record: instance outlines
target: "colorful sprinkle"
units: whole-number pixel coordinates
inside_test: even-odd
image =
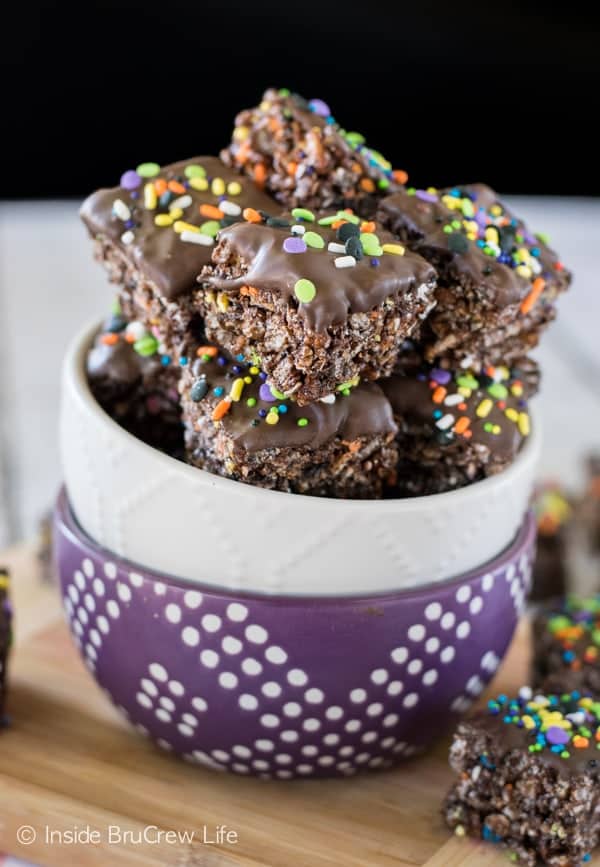
[[[317,292],[314,283],[310,280],[305,278],[301,278],[294,284],[294,293],[297,299],[302,303],[310,303],[316,296]]]

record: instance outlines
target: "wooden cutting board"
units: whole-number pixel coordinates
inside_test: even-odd
[[[218,774],[164,755],[125,724],[82,665],[62,618],[57,588],[41,583],[33,550],[23,545],[0,556],[12,571],[16,614],[16,642],[12,658],[9,709],[13,726],[0,733],[0,850],[49,867],[101,867],[127,865],[187,867],[360,867],[497,867],[506,867],[506,856],[491,846],[453,837],[443,825],[439,811],[441,800],[453,777],[447,765],[447,738],[425,757],[409,761],[396,770],[331,781],[268,782]],[[528,626],[523,622],[491,691],[512,691],[526,680],[528,657]],[[17,831],[25,824],[36,839],[28,845],[18,843]],[[599,857],[589,867],[600,867]]]

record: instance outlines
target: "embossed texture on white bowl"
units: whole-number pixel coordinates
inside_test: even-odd
[[[438,582],[470,570],[494,558],[514,540],[528,506],[540,444],[538,425],[534,417],[533,433],[512,465],[503,473],[454,492],[405,500],[355,501],[320,498],[269,491],[223,478],[181,463],[140,442],[117,425],[97,404],[87,384],[84,358],[99,325],[85,328],[71,344],[64,363],[61,406],[61,453],[67,492],[79,524],[94,541],[124,558],[188,581],[253,592],[325,595],[386,592]]]

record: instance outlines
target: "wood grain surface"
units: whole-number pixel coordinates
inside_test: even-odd
[[[490,846],[452,837],[442,823],[439,811],[441,800],[453,777],[446,762],[448,739],[442,740],[427,756],[405,763],[396,770],[331,781],[266,782],[219,774],[187,764],[159,751],[129,728],[95,684],[80,660],[63,621],[56,588],[41,582],[32,550],[23,545],[0,555],[13,571],[17,633],[11,668],[10,712],[13,726],[0,733],[0,850],[48,867],[128,867],[132,865],[182,867],[399,867],[499,867],[507,863],[505,856]],[[528,659],[528,625],[523,622],[492,690],[512,690],[525,681]],[[98,843],[66,842],[67,832],[97,832]],[[36,841],[20,846],[16,833],[24,824],[34,829]],[[236,841],[216,843],[219,825],[236,834]],[[177,837],[177,832],[195,835],[193,841]],[[175,832],[170,840],[158,833]],[[590,864],[600,867],[600,857]]]

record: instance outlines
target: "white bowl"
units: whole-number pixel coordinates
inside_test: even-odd
[[[147,446],[119,427],[99,406],[90,392],[85,375],[85,356],[99,325],[95,324],[81,331],[67,352],[63,372],[60,440],[65,483],[73,510],[84,531],[101,546],[143,566],[190,581],[253,592],[325,595],[378,593],[431,584],[468,571],[494,558],[514,540],[528,506],[541,443],[535,418],[532,433],[513,464],[503,473],[453,492],[419,498],[376,501],[335,500],[270,491],[232,481],[186,465]]]

